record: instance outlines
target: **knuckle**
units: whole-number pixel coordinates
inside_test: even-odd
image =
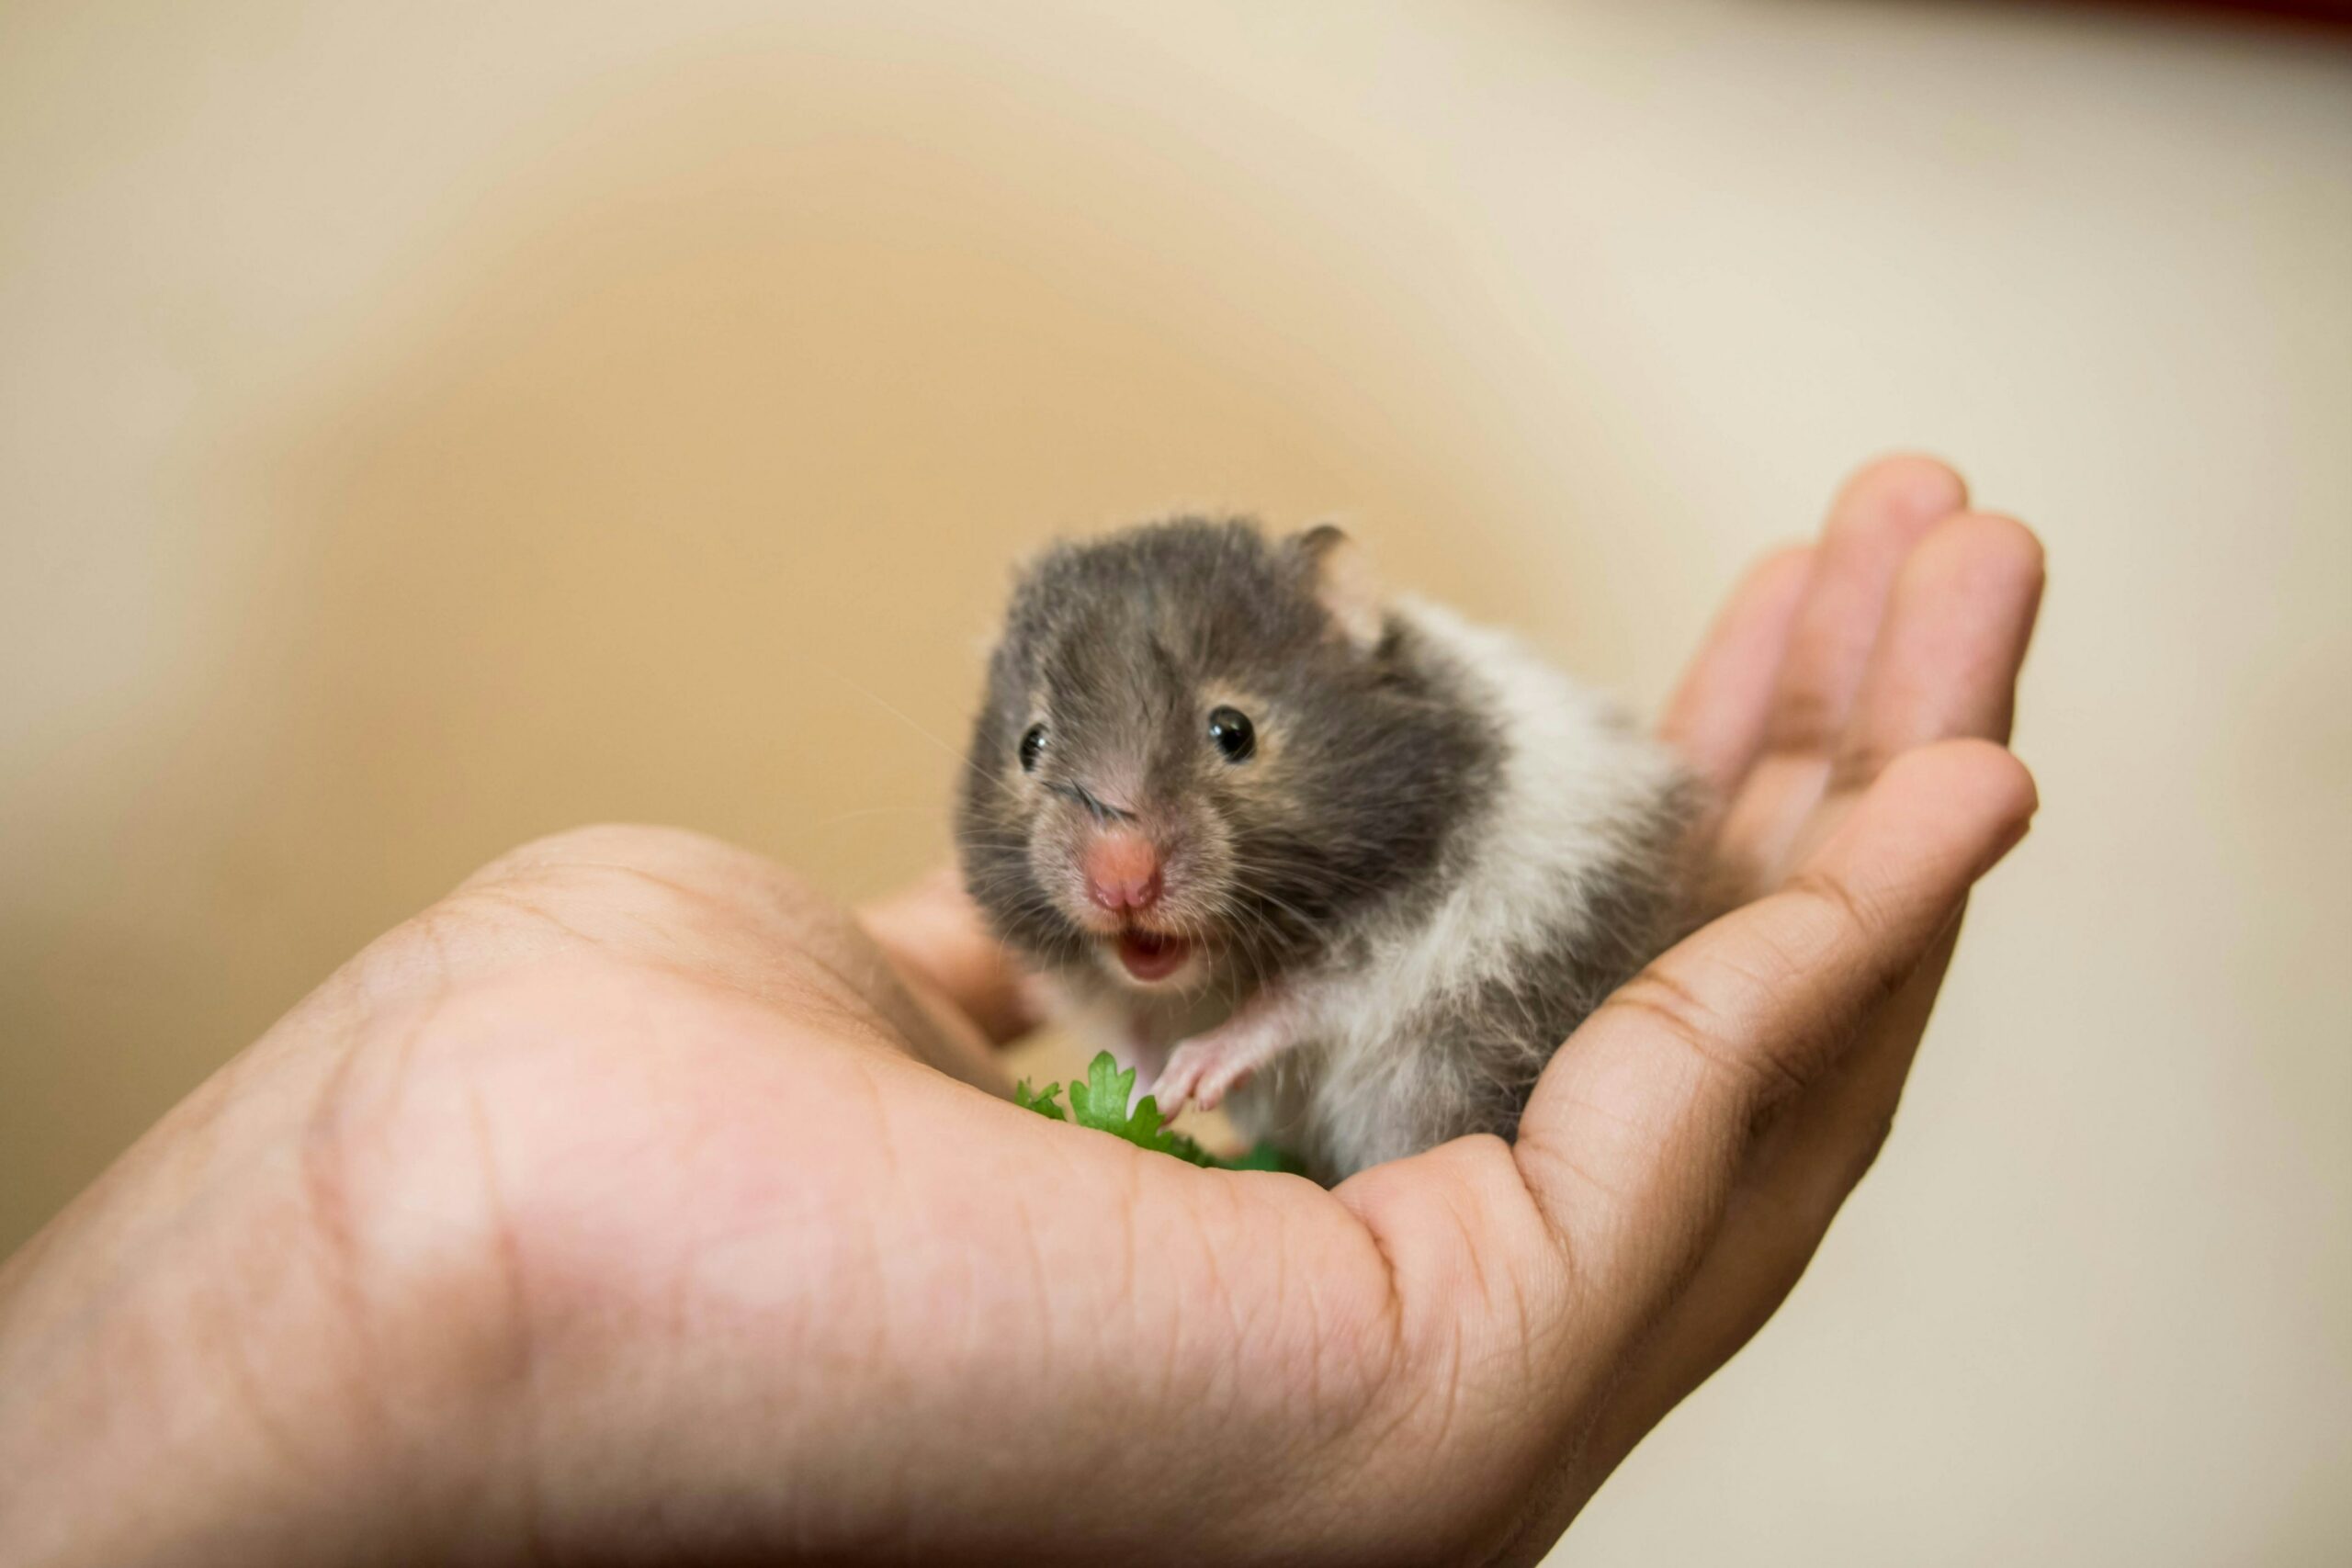
[[[1815,866],[1795,871],[1783,885],[1783,891],[1806,900],[1822,909],[1840,927],[1842,935],[1866,941],[1875,934],[1881,923],[1875,912],[1842,876]]]
[[[1854,1133],[1849,1146],[1849,1156],[1839,1177],[1838,1200],[1858,1186],[1876,1165],[1893,1134],[1895,1120],[1894,1110],[1890,1107],[1871,1117]]]
[[[1853,739],[1838,750],[1826,787],[1827,794],[1836,797],[1858,794],[1873,783],[1901,754],[1900,750],[1889,747],[1882,738],[1865,737]]]
[[[1701,1001],[1692,990],[1665,966],[1655,964],[1636,975],[1610,998],[1610,1005],[1641,1012],[1651,1024],[1694,1050],[1712,1051],[1711,1043],[1722,1025],[1716,1011]]]
[[[1905,944],[1885,941],[1889,925],[1883,912],[1843,877],[1821,868],[1807,868],[1792,874],[1781,891],[1811,905],[1829,922],[1830,931],[1822,950],[1828,953],[1847,953],[1860,986],[1839,1009],[1837,1033],[1842,1038],[1879,1009],[1897,991],[1910,974],[1916,955]]]
[[[1665,965],[1654,964],[1620,988],[1605,1005],[1638,1015],[1650,1029],[1687,1052],[1710,1072],[1739,1079],[1747,1094],[1754,1115],[1802,1090],[1811,1079],[1799,1058],[1763,1039],[1747,1040],[1735,1021]]]
[[[1782,753],[1812,756],[1827,750],[1842,728],[1841,705],[1819,684],[1808,682],[1785,686],[1775,697],[1768,739],[1769,749]]]

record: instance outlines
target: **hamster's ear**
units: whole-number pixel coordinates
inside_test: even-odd
[[[1369,651],[1380,642],[1385,610],[1382,588],[1364,550],[1338,526],[1323,523],[1292,536],[1287,543],[1307,561],[1315,593],[1349,642],[1362,651]]]

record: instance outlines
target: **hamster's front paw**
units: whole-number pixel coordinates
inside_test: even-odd
[[[1257,1064],[1237,1038],[1221,1032],[1213,1032],[1178,1044],[1151,1090],[1164,1117],[1172,1118],[1189,1101],[1205,1111],[1216,1109],[1226,1096],[1247,1080]]]
[[[1152,1090],[1163,1115],[1172,1117],[1188,1100],[1204,1110],[1215,1110],[1229,1093],[1243,1084],[1256,1069],[1292,1047],[1306,1017],[1297,998],[1283,989],[1267,989],[1251,998],[1218,1027],[1177,1044]]]

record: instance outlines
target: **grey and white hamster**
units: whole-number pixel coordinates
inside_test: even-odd
[[[1291,1151],[1325,1182],[1475,1131],[1512,1136],[1530,1089],[1554,1050],[1599,1001],[1686,929],[1683,847],[1697,803],[1694,782],[1664,750],[1509,637],[1418,600],[1384,595],[1351,541],[1329,525],[1274,539],[1248,521],[1186,518],[1051,548],[1019,577],[973,734],[956,827],[966,884],[997,931],[1042,976],[1065,1023],[1155,1077],[1163,1111],[1223,1100],[1241,1131]]]

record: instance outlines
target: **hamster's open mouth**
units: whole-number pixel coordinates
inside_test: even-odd
[[[1182,938],[1130,929],[1120,933],[1115,943],[1120,963],[1130,977],[1144,984],[1165,979],[1181,968],[1191,955],[1193,945]]]

